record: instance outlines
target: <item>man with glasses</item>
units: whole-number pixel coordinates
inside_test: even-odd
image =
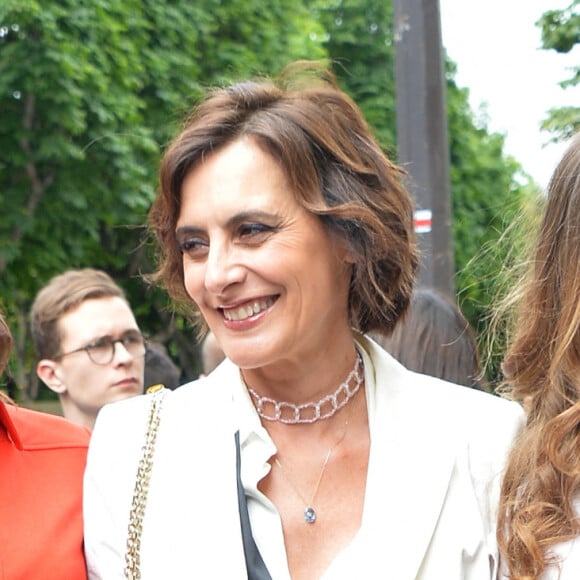
[[[31,331],[38,359],[37,375],[48,387],[59,395],[64,418],[92,429],[99,410],[105,404],[137,395],[143,392],[144,371],[146,344],[122,289],[104,272],[88,268],[68,271],[52,278],[36,297],[31,310]]]

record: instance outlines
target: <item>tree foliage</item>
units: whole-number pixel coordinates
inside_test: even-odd
[[[325,56],[317,37],[321,26],[291,0],[233,0],[225,4],[217,0],[190,2],[185,0],[4,0],[0,9],[0,142],[1,224],[0,265],[2,305],[17,335],[16,377],[19,385],[35,384],[26,321],[31,302],[38,289],[53,275],[71,267],[91,266],[107,270],[125,287],[143,329],[170,344],[173,352],[189,377],[197,372],[195,341],[187,323],[172,314],[163,293],[147,290],[139,275],[153,269],[147,246],[141,243],[147,211],[155,194],[158,161],[162,150],[205,84],[218,83],[240,74],[273,73],[290,59]]]
[[[395,81],[395,58],[393,42],[393,10],[392,3],[381,0],[312,0],[311,10],[324,26],[326,33],[323,43],[335,65],[335,72],[344,89],[352,96],[363,111],[378,140],[387,152],[396,155],[396,104]]]
[[[580,0],[572,0],[571,4],[564,9],[546,11],[536,24],[541,28],[543,49],[554,50],[559,53],[570,53],[580,42]],[[580,106],[568,106],[566,107],[554,108],[550,110],[547,118],[542,124],[542,128],[552,133],[555,141],[567,140],[580,130]],[[571,75],[568,79],[564,79],[560,84],[563,89],[575,87],[580,84],[580,65],[571,68]]]

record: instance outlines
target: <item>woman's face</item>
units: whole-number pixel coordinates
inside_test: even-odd
[[[177,221],[177,241],[183,253],[183,265],[186,290],[200,310],[227,356],[242,368],[254,368],[283,361],[293,363],[302,361],[305,353],[321,353],[351,332],[348,319],[348,294],[351,266],[344,246],[328,233],[319,219],[298,204],[280,166],[250,138],[242,138],[217,151],[192,170],[183,182],[181,211]]]

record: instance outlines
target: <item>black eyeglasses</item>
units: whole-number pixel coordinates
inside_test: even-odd
[[[55,359],[61,359],[66,356],[82,351],[86,351],[91,361],[98,365],[107,365],[112,361],[115,355],[115,347],[116,343],[121,343],[126,350],[134,357],[140,357],[145,355],[147,348],[145,339],[141,334],[133,333],[124,336],[118,339],[113,339],[109,337],[104,337],[96,341],[85,346],[60,355]]]

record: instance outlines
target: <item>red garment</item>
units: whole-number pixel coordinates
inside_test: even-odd
[[[87,578],[83,550],[82,483],[90,434],[88,429],[76,425],[60,417],[0,402],[0,580],[82,580]]]

